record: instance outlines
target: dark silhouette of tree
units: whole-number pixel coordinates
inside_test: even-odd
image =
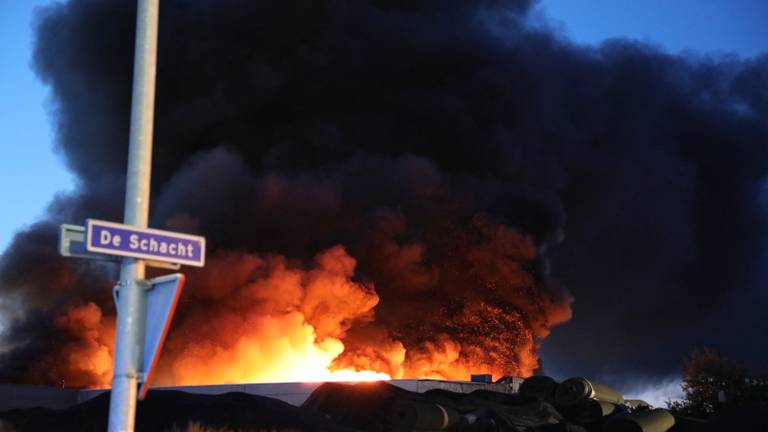
[[[699,417],[708,417],[715,413],[725,406],[743,406],[757,401],[766,400],[768,386],[765,378],[755,378],[751,377],[748,369],[711,348],[706,348],[693,351],[684,363],[683,372],[683,382],[682,386],[685,396],[683,401],[668,402],[669,408],[679,413]]]

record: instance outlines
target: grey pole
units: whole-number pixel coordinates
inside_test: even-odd
[[[159,0],[138,0],[130,135],[124,214],[124,223],[143,228],[147,228],[149,208],[156,68],[157,38]],[[123,257],[120,275],[120,292],[117,319],[115,358],[109,414],[109,432],[134,431],[138,379],[143,367],[142,363],[146,313],[145,264],[143,260]]]

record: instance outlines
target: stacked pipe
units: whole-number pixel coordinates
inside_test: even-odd
[[[603,424],[602,430],[606,432],[666,432],[674,426],[676,419],[665,409],[653,409],[647,402],[639,400],[625,400],[622,394],[616,390],[581,377],[570,378],[560,383],[548,376],[534,376],[526,379],[521,385],[519,393],[524,396],[539,399],[554,405],[563,416],[574,423],[585,425]]]
[[[438,431],[445,430],[459,422],[460,416],[455,409],[435,403],[411,400],[398,400],[394,404],[388,417],[390,422],[392,431],[411,431],[415,430],[430,431]]]
[[[553,405],[555,405],[555,392],[559,384],[554,378],[547,376],[531,376],[523,381],[518,392],[522,395],[528,397],[540,399]]]

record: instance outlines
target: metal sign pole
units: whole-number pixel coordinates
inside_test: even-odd
[[[149,208],[156,67],[157,37],[159,0],[138,0],[130,136],[124,215],[124,224],[147,228]],[[120,275],[120,295],[118,307],[114,369],[109,414],[109,432],[134,431],[138,380],[142,365],[146,310],[145,273],[145,261],[134,258],[123,258]]]

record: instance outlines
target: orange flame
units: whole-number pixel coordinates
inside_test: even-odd
[[[183,314],[168,345],[168,358],[160,375],[166,383],[186,384],[295,381],[357,381],[391,379],[390,375],[377,370],[333,367],[333,362],[345,349],[342,339],[353,324],[373,320],[373,310],[379,299],[372,286],[352,281],[356,262],[343,248],[337,246],[318,255],[314,269],[306,270],[289,266],[285,258],[277,256],[265,259],[249,254],[227,254],[211,262],[204,278],[193,289],[193,295],[217,300],[208,307],[190,310]]]
[[[212,256],[204,270],[198,270],[189,277],[190,284],[181,301],[157,370],[155,385],[190,385],[261,382],[364,381],[409,378],[467,379],[471,373],[531,375],[538,366],[538,340],[547,336],[550,327],[570,318],[570,298],[535,294],[530,277],[522,272],[519,261],[534,257],[525,239],[513,232],[504,231],[491,237],[507,239],[501,246],[491,243],[470,250],[470,258],[480,263],[474,267],[500,281],[512,281],[508,288],[501,282],[495,290],[524,288],[535,298],[537,311],[543,311],[534,320],[518,310],[494,306],[479,298],[460,305],[460,314],[449,317],[438,332],[401,340],[375,321],[374,311],[380,299],[372,284],[360,282],[354,279],[357,262],[342,246],[335,246],[317,255],[310,269],[279,255],[265,256],[231,252]],[[62,377],[72,386],[108,387],[111,381],[114,317],[104,316],[96,303],[74,306],[57,320],[56,328],[70,338],[33,367],[35,381],[57,382]],[[507,258],[488,264],[503,245]],[[521,244],[520,250],[507,247],[510,243]],[[411,315],[421,313],[415,309],[404,312]],[[482,339],[480,343],[465,343],[478,338]],[[427,279],[434,285],[436,274]]]

